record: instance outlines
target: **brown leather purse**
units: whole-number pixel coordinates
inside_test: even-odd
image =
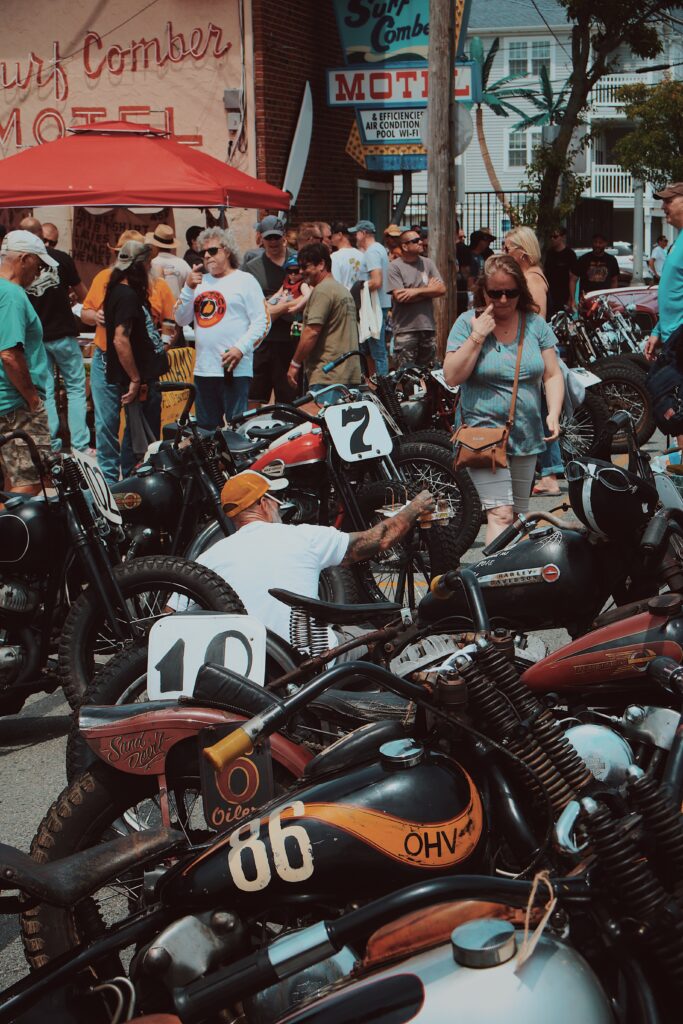
[[[473,469],[489,469],[494,474],[498,468],[507,468],[507,443],[514,419],[525,331],[525,317],[522,313],[522,317],[510,411],[504,427],[476,427],[463,424],[453,434],[451,440],[456,445],[456,451],[454,465],[456,469],[468,468]]]

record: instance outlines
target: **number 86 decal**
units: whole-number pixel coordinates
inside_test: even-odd
[[[293,816],[301,817],[305,810],[303,801],[295,801],[280,808],[268,818],[268,845],[260,837],[262,821],[258,820],[251,821],[236,829],[230,836],[229,843],[228,867],[235,885],[243,891],[258,891],[267,887],[272,877],[272,870],[269,858],[269,847],[272,857],[274,870],[281,880],[292,883],[303,882],[312,876],[314,868],[311,842],[305,829],[300,825],[282,825],[281,816],[285,810],[290,809]]]

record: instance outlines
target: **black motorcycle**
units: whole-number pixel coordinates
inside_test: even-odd
[[[32,438],[21,430],[0,438],[0,447],[15,438],[22,438],[42,479],[49,479],[56,493],[34,496],[6,493],[0,516],[0,713],[15,714],[32,692],[53,691],[61,685],[72,707],[77,705],[98,666],[123,647],[145,641],[152,624],[162,613],[169,593],[184,593],[203,608],[224,612],[242,608],[231,588],[216,575],[182,559],[156,557],[120,562],[121,520],[116,503],[94,459],[80,453],[49,457],[44,466]]]

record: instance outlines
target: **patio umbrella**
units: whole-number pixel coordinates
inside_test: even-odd
[[[165,133],[150,126],[124,122],[104,122],[70,129],[71,134],[65,138],[36,146],[0,161],[0,208],[48,206],[233,207],[288,209],[290,195],[192,147],[176,142]]]

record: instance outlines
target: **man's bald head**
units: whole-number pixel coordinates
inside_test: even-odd
[[[36,217],[28,216],[20,220],[19,229],[29,231],[42,239],[43,235],[43,227],[40,221]]]
[[[56,225],[50,222],[46,222],[42,224],[42,237],[46,244],[57,245],[59,241],[59,231]]]

